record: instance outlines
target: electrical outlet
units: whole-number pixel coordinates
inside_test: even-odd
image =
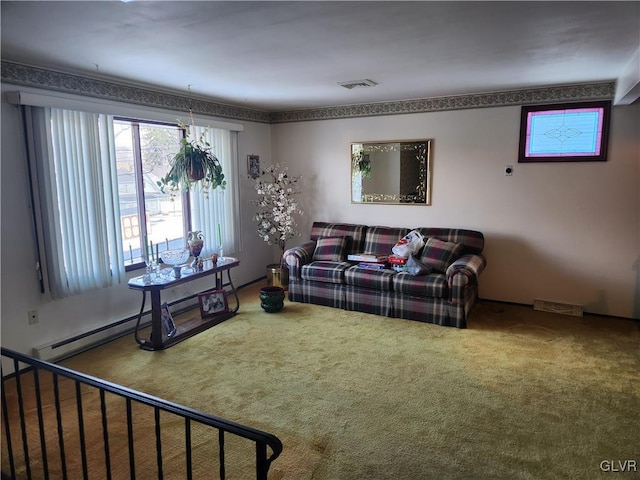
[[[507,165],[505,169],[505,176],[512,176],[513,174],[513,165]]]
[[[31,310],[29,311],[28,312],[28,320],[30,325],[36,324],[39,322],[38,315],[38,311],[36,310]]]

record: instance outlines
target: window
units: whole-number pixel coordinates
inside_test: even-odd
[[[29,151],[29,166],[32,188],[34,224],[38,243],[38,266],[42,293],[49,292],[53,298],[60,298],[98,288],[103,288],[126,281],[125,268],[132,269],[142,265],[145,258],[145,246],[153,242],[155,251],[184,247],[188,230],[200,230],[206,235],[203,256],[219,249],[231,254],[239,249],[237,196],[237,132],[222,128],[194,127],[191,133],[197,137],[203,134],[221,163],[227,184],[226,190],[217,189],[205,197],[197,187],[177,198],[162,193],[157,182],[168,170],[170,160],[179,149],[179,141],[184,133],[177,125],[128,119],[102,114],[24,105],[25,129]]]
[[[136,267],[145,260],[145,255],[152,244],[159,251],[184,247],[184,239],[191,223],[189,214],[188,199],[186,195],[171,197],[170,193],[163,193],[157,183],[169,169],[169,162],[179,149],[183,131],[176,125],[162,124],[117,118],[113,121],[116,151],[118,188],[122,234],[123,254],[127,268]]]
[[[611,105],[609,101],[536,106],[527,106],[522,108],[520,132],[519,162],[606,161],[608,130]]]
[[[230,254],[238,249],[238,238],[234,234],[236,226],[235,182],[229,180],[235,177],[235,133],[225,129],[193,127],[191,134],[196,138],[204,137],[221,163],[227,182],[227,190],[216,189],[205,196],[197,185],[187,194],[172,196],[161,191],[158,182],[170,169],[169,163],[180,147],[180,140],[185,132],[176,125],[121,118],[115,118],[114,128],[122,241],[121,246],[126,268],[130,270],[141,266],[153,245],[154,253],[184,247],[188,232],[192,230],[201,230],[205,237],[204,255],[221,249]]]

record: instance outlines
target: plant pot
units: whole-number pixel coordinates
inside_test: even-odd
[[[283,308],[284,304],[285,293],[283,288],[278,286],[269,286],[261,288],[260,293],[261,307],[268,313],[274,313],[279,311]]]
[[[282,287],[286,290],[288,286],[289,274],[288,268],[286,266],[278,264],[271,264],[267,266],[267,286],[277,286]]]
[[[204,166],[200,163],[196,164],[192,163],[190,168],[187,173],[189,179],[194,182],[202,180],[205,176]]]

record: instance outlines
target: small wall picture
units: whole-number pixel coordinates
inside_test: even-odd
[[[198,295],[200,310],[202,318],[210,317],[224,313],[228,311],[228,305],[225,290],[212,290],[214,291],[203,292]]]
[[[248,173],[251,178],[254,179],[258,178],[260,175],[260,161],[258,155],[247,155],[248,169]]]
[[[162,334],[163,341],[169,338],[175,334],[177,329],[167,303],[163,303],[161,307]]]

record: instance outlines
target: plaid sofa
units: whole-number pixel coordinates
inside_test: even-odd
[[[415,257],[437,266],[427,275],[414,276],[404,272],[397,272],[387,267],[381,271],[358,267],[357,263],[346,260],[348,255],[364,252],[390,256],[394,245],[412,229],[404,228],[320,222],[314,222],[310,234],[310,240],[285,251],[284,258],[289,270],[288,300],[329,306],[349,310],[464,328],[470,311],[478,297],[478,277],[487,264],[483,256],[484,238],[481,232],[461,229],[441,228],[414,228],[423,234],[427,243]]]

